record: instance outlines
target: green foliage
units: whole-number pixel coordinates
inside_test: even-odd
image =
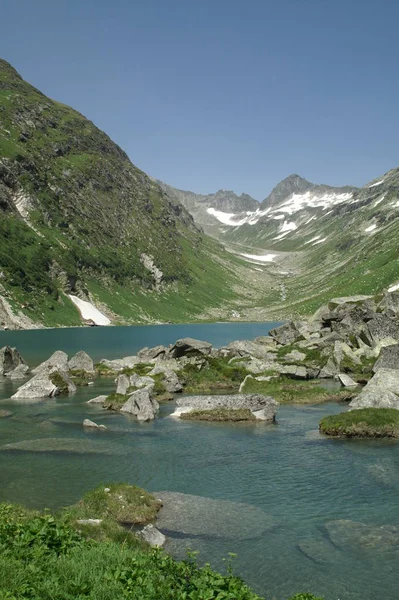
[[[58,372],[55,372],[50,374],[50,378],[52,382],[59,390],[60,394],[67,394],[69,390],[68,388],[68,384],[65,378]]]
[[[120,394],[115,392],[108,395],[104,403],[104,408],[111,410],[120,410],[120,409],[126,402],[128,398],[128,396],[123,394]]]
[[[399,438],[399,411],[395,409],[385,408],[365,408],[363,409],[358,409],[336,415],[329,416],[322,419],[319,426],[321,432],[327,435],[341,437],[386,437]]]
[[[311,404],[331,401],[348,400],[354,397],[355,393],[342,390],[335,392],[325,389],[322,381],[308,380],[294,380],[284,376],[274,377],[268,381],[258,381],[254,378],[248,379],[243,390],[244,393],[256,393],[273,396],[279,403],[292,403]]]
[[[242,408],[240,409],[235,409],[219,407],[219,408],[204,410],[196,410],[181,414],[181,418],[187,420],[223,421],[256,421],[256,418],[250,410]]]
[[[219,389],[234,390],[238,390],[240,384],[248,373],[246,368],[233,362],[229,365],[228,358],[205,357],[203,365],[188,364],[180,373],[180,377],[187,392],[211,391]]]

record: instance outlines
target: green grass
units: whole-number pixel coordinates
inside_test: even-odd
[[[112,410],[117,411],[126,403],[128,399],[128,395],[117,393],[115,392],[108,395],[104,403],[103,407],[109,410]]]
[[[250,410],[242,408],[238,409],[234,409],[219,407],[219,408],[204,410],[196,410],[185,413],[182,413],[180,418],[187,420],[221,421],[231,421],[235,422],[246,421],[256,421],[256,418]]]
[[[378,438],[382,437],[395,438],[399,438],[399,411],[395,409],[381,408],[365,408],[326,417],[322,419],[319,426],[321,433],[331,436],[342,437],[365,437]]]
[[[186,392],[207,392],[219,390],[225,390],[238,391],[239,386],[247,374],[249,373],[245,367],[234,363],[228,364],[228,359],[220,358],[207,357],[203,366],[199,370],[197,365],[187,365],[179,373],[179,377],[183,385]]]
[[[279,376],[267,381],[258,381],[255,379],[249,378],[246,383],[242,393],[256,393],[271,396],[277,401],[282,404],[289,403],[312,404],[333,401],[337,401],[351,399],[354,393],[343,390],[333,392],[322,387],[322,383],[313,380],[307,381],[296,381],[284,376]]]
[[[118,507],[103,499],[99,490],[86,495],[73,516],[71,509],[55,518],[50,514],[35,513],[7,504],[0,505],[0,599],[6,600],[119,600],[126,598],[148,600],[261,600],[232,570],[232,556],[227,560],[225,574],[215,572],[207,563],[203,568],[197,565],[192,554],[186,560],[179,562],[160,550],[151,550],[136,538],[136,543],[133,542],[133,533],[127,544],[127,534],[117,541],[87,539],[84,532],[78,532],[71,525],[71,518],[81,518],[96,511],[112,519],[122,516]],[[150,506],[148,516],[153,514],[152,501],[143,490],[135,487],[128,497],[135,505],[144,504],[142,495]],[[323,600],[308,594],[298,594],[290,600]],[[126,486],[111,486],[111,493],[126,495]],[[101,512],[105,501],[109,513]]]

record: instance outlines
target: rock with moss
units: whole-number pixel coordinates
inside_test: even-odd
[[[87,353],[83,351],[79,351],[69,360],[68,365],[69,370],[73,372],[78,372],[82,375],[88,377],[94,377],[96,373],[93,361]]]
[[[322,419],[319,426],[320,432],[326,435],[334,437],[361,438],[399,438],[399,411],[391,408],[360,408],[356,410],[326,417]]]
[[[22,399],[20,398],[30,399],[52,397],[56,396],[60,394],[72,393],[76,391],[76,387],[70,378],[68,374],[60,370],[45,368],[18,389],[16,393],[12,397],[12,399]]]
[[[154,420],[156,414],[159,409],[159,403],[153,398],[152,398],[149,389],[144,388],[134,392],[130,395],[125,403],[121,406],[120,410],[121,412],[133,415],[137,420],[142,422]]]
[[[219,395],[211,396],[190,396],[179,399],[176,403],[177,407],[172,416],[179,417],[186,413],[194,411],[209,411],[222,409],[233,410],[248,410],[256,419],[264,421],[274,421],[278,406],[278,403],[271,397],[258,394],[236,394],[224,396]]]
[[[160,381],[163,385],[165,391],[169,393],[174,393],[181,392],[183,388],[182,384],[179,378],[175,372],[169,369],[163,367],[159,365],[155,366],[149,373],[149,377],[159,377]]]
[[[50,369],[56,369],[65,372],[69,371],[68,360],[68,356],[64,351],[58,350],[53,353],[47,360],[43,362],[32,370],[32,374],[38,374],[42,372],[48,371]]]
[[[373,371],[375,372],[382,368],[387,369],[393,369],[399,371],[399,344],[395,344],[387,346],[381,348],[380,354],[378,359],[375,363],[373,367]]]

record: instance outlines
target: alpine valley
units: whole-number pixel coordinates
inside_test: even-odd
[[[108,324],[227,320],[249,320],[260,321],[307,315],[334,296],[374,295],[394,286],[399,279],[398,247],[399,209],[399,169],[393,169],[360,189],[349,186],[338,188],[313,184],[294,174],[278,184],[261,204],[249,195],[225,191],[204,195],[181,191],[149,177],[132,164],[125,152],[91,122],[74,110],[47,97],[23,80],[11,65],[0,59],[0,327],[13,329],[79,325],[85,322]]]

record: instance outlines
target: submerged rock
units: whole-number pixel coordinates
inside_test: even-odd
[[[67,453],[83,455],[94,454],[101,454],[112,455],[117,453],[114,448],[110,447],[109,443],[95,440],[87,436],[86,439],[68,438],[49,438],[49,437],[31,440],[25,440],[14,443],[10,443],[0,446],[0,451],[14,451],[38,453]]]
[[[165,492],[158,492],[154,495],[162,500],[163,505],[158,514],[157,527],[165,531],[168,537],[168,531],[172,532],[201,537],[225,538],[234,540],[239,539],[257,538],[275,525],[274,519],[260,508],[244,503],[234,502],[167,491]]]
[[[8,417],[12,415],[12,412],[8,410],[4,409],[0,409],[0,418],[4,418]]]
[[[100,429],[103,430],[107,429],[105,425],[99,425],[89,419],[84,419],[83,423],[83,427],[86,428]]]
[[[392,525],[385,525],[377,526],[349,520],[337,520],[328,522],[325,526],[330,539],[335,546],[347,550],[362,550],[368,552],[372,555],[377,551],[399,551],[399,527]]]
[[[106,395],[101,395],[87,401],[88,404],[98,404],[102,405],[106,401],[107,397]]]

